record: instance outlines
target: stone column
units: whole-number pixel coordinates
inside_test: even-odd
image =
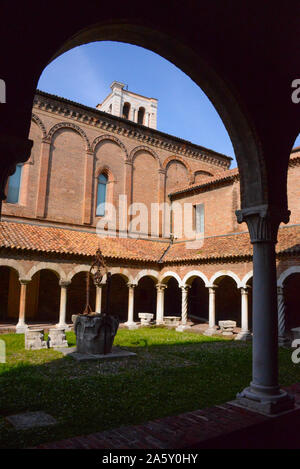
[[[95,312],[101,314],[102,296],[102,289],[104,286],[104,284],[101,284],[96,286],[96,295],[95,308]]]
[[[134,321],[134,288],[137,286],[134,284],[128,283],[129,292],[128,299],[128,319],[126,323],[124,324],[126,325],[128,329],[135,329],[138,327],[136,323]]]
[[[56,328],[68,330],[69,329],[66,323],[66,314],[67,294],[67,288],[70,283],[71,282],[60,281],[59,284],[61,288],[60,303],[59,322],[56,326]]]
[[[280,389],[278,382],[278,329],[277,306],[276,262],[275,247],[279,225],[283,220],[286,224],[289,219],[289,212],[264,205],[236,211],[239,224],[244,221],[247,223],[253,248],[253,345],[252,368],[252,380],[249,387],[245,388],[237,397],[239,404],[267,414],[275,414],[293,407],[294,401],[286,392]]]
[[[188,304],[188,291],[190,287],[189,285],[183,285],[185,286],[181,286],[182,297],[181,304],[181,323],[176,329],[176,330],[181,332],[187,329],[189,329],[189,326],[187,326],[187,322]]]
[[[205,329],[204,335],[210,336],[217,333],[217,328],[215,322],[215,294],[217,286],[213,285],[207,288],[209,288],[209,327],[206,331]]]
[[[28,327],[25,322],[26,301],[27,284],[29,283],[29,280],[20,279],[21,288],[20,291],[19,315],[18,324],[17,322],[16,329],[16,333],[25,333],[28,328]]]
[[[249,288],[245,287],[247,288],[241,288],[241,331],[237,334],[236,339],[237,340],[248,340],[252,337],[251,336],[248,325],[248,296]]]
[[[282,287],[277,287],[277,293],[278,315],[278,344],[281,345],[286,345],[290,342],[286,336],[286,306],[284,298],[284,292]]]
[[[157,325],[165,323],[164,322],[164,291],[167,286],[168,285],[162,284],[158,284],[156,285],[157,293],[157,298],[156,317],[156,323]]]

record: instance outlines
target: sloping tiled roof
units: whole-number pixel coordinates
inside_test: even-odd
[[[188,185],[189,186],[184,186],[177,190],[169,194],[172,197],[186,193],[194,190],[205,189],[209,186],[215,184],[233,180],[235,177],[239,176],[238,168],[231,169],[219,171],[213,176],[209,176],[202,179],[200,183]],[[289,162],[291,166],[300,158],[300,147],[295,147],[292,151]]]
[[[237,234],[204,238],[202,247],[191,248],[193,243],[189,242],[174,243],[164,257],[164,262],[174,262],[192,260],[196,260],[223,259],[244,256],[252,256],[252,247],[250,241],[249,232]],[[299,226],[283,227],[279,229],[278,238],[278,243],[276,247],[276,251],[281,254],[288,253],[300,252],[300,224]]]
[[[50,253],[89,256],[93,256],[100,245],[103,254],[106,258],[115,259],[123,259],[135,261],[157,262],[163,257],[163,262],[171,262],[220,259],[244,257],[253,255],[248,232],[244,233],[204,238],[203,246],[192,247],[191,242],[181,242],[175,243],[167,250],[169,243],[165,242],[127,238],[99,238],[96,233],[54,227],[50,227],[24,223],[4,222],[0,222],[0,247],[12,249]],[[289,227],[284,227],[279,230],[277,249],[277,253],[293,253],[300,252],[300,224]]]
[[[22,223],[4,222],[0,222],[0,247],[51,253],[90,256],[95,255],[100,240],[102,254],[108,258],[112,258],[136,260],[156,261],[163,253],[169,244],[167,243],[128,238],[99,238],[96,233],[86,232],[75,230]]]

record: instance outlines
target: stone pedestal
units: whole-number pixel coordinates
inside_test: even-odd
[[[150,325],[151,321],[153,320],[154,314],[150,313],[139,313],[138,316],[141,321],[141,325],[144,326]]]
[[[223,321],[219,321],[218,323],[221,330],[222,335],[227,336],[232,336],[233,334],[233,332],[236,327],[236,322],[231,320],[225,320]]]
[[[25,349],[32,350],[36,350],[40,349],[47,348],[47,343],[44,339],[44,330],[42,329],[28,329],[25,333]]]
[[[62,329],[52,328],[49,331],[48,342],[49,340],[49,345],[51,348],[56,347],[68,347],[68,343],[66,339],[65,330]]]
[[[179,326],[180,320],[180,318],[176,316],[164,316],[164,324],[168,326]]]
[[[93,354],[95,355],[111,353],[113,342],[119,326],[119,320],[115,317],[104,314],[91,314],[87,315],[78,315],[74,326],[77,342],[77,352],[83,354]]]

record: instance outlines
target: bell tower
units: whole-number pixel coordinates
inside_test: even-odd
[[[126,89],[126,85],[120,82],[114,81],[111,85],[111,93],[106,97],[102,103],[97,105],[96,108],[100,110],[111,114],[115,116],[124,118],[137,123],[138,124],[155,129],[157,128],[157,106],[158,100],[154,98],[150,98],[131,92]]]

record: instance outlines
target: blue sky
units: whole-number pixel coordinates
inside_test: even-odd
[[[113,42],[95,42],[75,48],[59,57],[47,66],[40,78],[38,85],[38,89],[93,107],[102,101],[110,93],[110,84],[115,80],[127,84],[129,90],[150,97],[158,98],[158,120],[157,129],[163,132],[183,138],[192,142],[234,157],[232,145],[227,132],[218,114],[209,100],[199,87],[186,75],[174,65],[151,51],[128,44]],[[234,159],[231,167],[237,166]],[[300,137],[296,141],[300,146]]]

